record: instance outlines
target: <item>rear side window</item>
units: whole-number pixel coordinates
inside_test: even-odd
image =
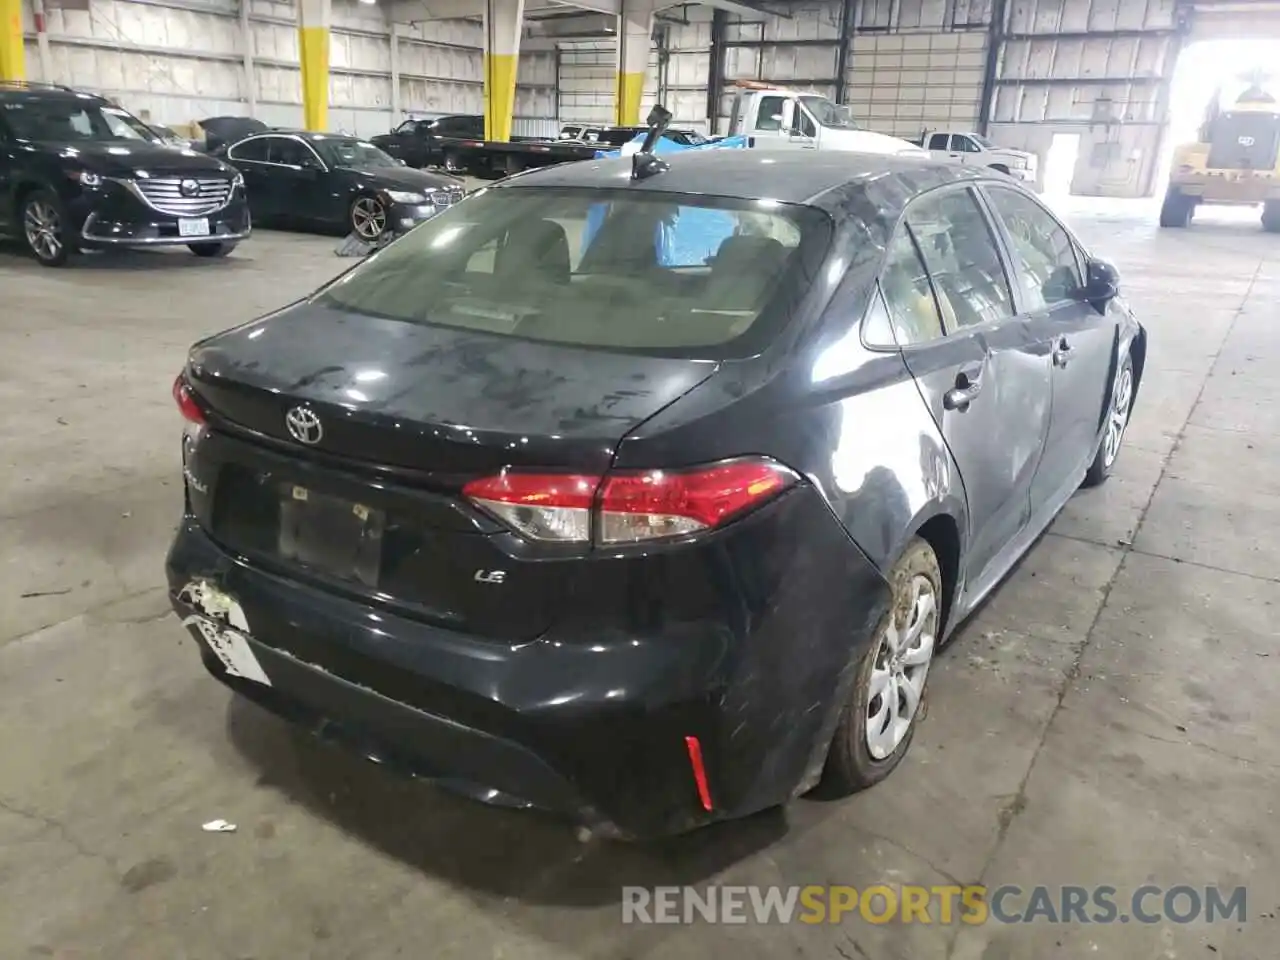
[[[934,134],[930,137],[929,142],[928,149],[935,150],[948,150],[948,135],[943,133]]]
[[[927,271],[906,227],[900,227],[890,245],[885,267],[881,277],[881,287],[894,339],[899,346],[907,346],[927,342],[941,337],[944,331]]]
[[[1028,309],[1042,310],[1063,302],[1073,301],[1073,295],[1081,283],[1081,274],[1073,243],[1063,227],[1035,201],[1015,190],[995,187],[988,190],[986,194],[1005,227],[1011,241],[1014,274],[1024,294]]]
[[[267,137],[240,142],[229,149],[228,154],[230,160],[267,161],[267,149],[270,141]]]
[[[723,346],[749,333],[767,337],[772,326],[761,318],[785,323],[786,309],[767,310],[780,295],[798,296],[805,290],[796,265],[821,259],[830,237],[830,221],[813,208],[635,191],[530,188],[489,189],[438,215],[324,290],[320,299],[330,306],[392,318],[568,344],[681,355],[726,355]]]
[[[989,223],[972,192],[967,189],[927,196],[909,207],[906,219],[928,268],[947,330],[1004,320],[1014,315],[1013,299]]]

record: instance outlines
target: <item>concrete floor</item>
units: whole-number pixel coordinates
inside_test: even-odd
[[[1280,737],[1280,635],[1273,619],[1280,596],[1280,354],[1280,241],[1249,222],[1202,222],[1189,232],[1156,232],[1148,208],[1114,205],[1080,209],[1073,217],[1085,239],[1121,264],[1128,294],[1152,332],[1147,374],[1115,478],[1102,490],[1078,494],[1047,536],[935,665],[930,713],[907,762],[886,784],[844,803],[795,802],[788,810],[646,848],[576,840],[572,831],[541,817],[486,809],[305,740],[211,682],[165,603],[160,564],[179,510],[178,421],[168,391],[191,340],[286,302],[342,268],[331,239],[262,232],[225,263],[168,253],[91,259],[57,272],[0,252],[0,934],[0,957],[218,960],[664,958],[807,956],[849,960],[1274,957],[1280,889]],[[1248,885],[1249,923],[1212,926],[874,926],[854,917],[835,926],[624,926],[619,922],[621,884],[949,883],[991,884]],[[203,834],[200,824],[218,816],[239,824],[236,834]]]

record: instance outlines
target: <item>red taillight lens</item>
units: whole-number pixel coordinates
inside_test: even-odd
[[[772,497],[793,482],[794,474],[777,464],[767,460],[749,459],[729,462],[691,471],[653,471],[611,474],[605,480],[600,499],[597,537],[601,543],[612,544],[634,542],[689,534],[718,525]]]
[[[588,476],[504,472],[499,475],[470,482],[464,487],[463,494],[498,517],[518,532],[534,540],[564,542],[585,542],[590,540],[590,518],[592,503],[600,478]]]
[[[207,421],[203,412],[195,401],[190,389],[181,375],[174,382],[172,390],[173,396],[181,414],[188,421],[195,424],[203,424]]]
[[[463,494],[522,534],[534,540],[585,543],[594,538],[600,544],[613,545],[684,536],[720,525],[762,503],[794,483],[798,477],[785,467],[766,459],[746,458],[695,469],[672,471],[622,471],[601,478],[579,475],[521,473],[508,471],[467,484]]]

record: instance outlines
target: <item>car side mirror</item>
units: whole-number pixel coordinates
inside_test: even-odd
[[[795,127],[796,111],[795,102],[791,100],[783,101],[780,125],[783,133],[791,133]]]
[[[1086,274],[1084,283],[1078,292],[1078,299],[1091,304],[1100,310],[1104,309],[1108,303],[1119,295],[1120,280],[1118,272],[1110,262],[1100,259],[1089,259],[1086,264]]]

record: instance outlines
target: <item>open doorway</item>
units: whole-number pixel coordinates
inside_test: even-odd
[[[1160,159],[1156,184],[1157,195],[1162,196],[1169,177],[1173,151],[1177,145],[1196,141],[1207,107],[1217,94],[1225,108],[1249,85],[1244,76],[1253,70],[1269,76],[1272,88],[1280,87],[1280,45],[1280,40],[1225,39],[1200,41],[1185,48],[1179,56],[1170,92],[1170,123]]]
[[[1054,133],[1046,158],[1043,176],[1043,193],[1049,197],[1065,197],[1070,194],[1080,150],[1081,135],[1077,133]]]

